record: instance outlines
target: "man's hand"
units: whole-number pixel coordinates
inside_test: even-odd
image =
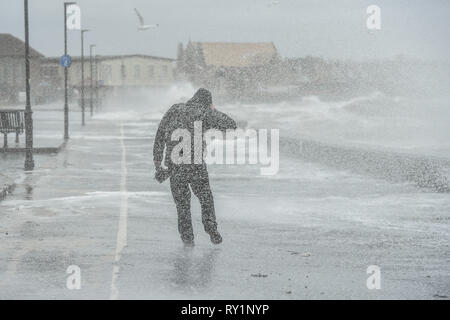
[[[170,175],[169,172],[169,170],[164,168],[160,166],[158,167],[157,168],[155,174],[155,179],[160,183],[164,182]]]

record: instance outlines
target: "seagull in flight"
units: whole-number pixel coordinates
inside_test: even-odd
[[[133,9],[138,17],[140,25],[139,24],[138,30],[142,31],[150,28],[154,28],[159,26],[159,24],[152,24],[146,25],[144,21],[144,19],[141,14],[140,14],[136,8]]]

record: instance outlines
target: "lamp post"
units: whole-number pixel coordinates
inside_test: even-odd
[[[26,143],[26,152],[25,163],[24,167],[26,171],[30,171],[34,169],[33,152],[33,125],[31,105],[30,92],[30,72],[29,49],[29,34],[28,11],[28,0],[24,0],[24,4],[25,44],[25,78],[26,100],[26,107],[24,115],[25,119]]]
[[[93,114],[93,64],[92,49],[96,46],[95,44],[91,44],[90,47],[90,115],[92,118]]]
[[[69,126],[68,115],[69,111],[68,102],[68,68],[64,66],[64,139],[67,140],[69,139]],[[69,5],[76,4],[76,2],[65,2],[64,5],[64,55],[67,56],[67,6]]]
[[[95,85],[96,91],[96,109],[98,113],[99,107],[99,78],[98,61],[98,55],[95,55],[95,70],[96,72],[95,79],[96,87]]]
[[[81,77],[81,98],[82,118],[82,124],[84,127],[85,123],[85,114],[84,95],[84,33],[90,31],[89,29],[81,29]]]

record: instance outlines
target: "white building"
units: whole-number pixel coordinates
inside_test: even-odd
[[[145,87],[166,86],[172,84],[174,80],[174,59],[142,55],[133,55],[101,56],[97,55],[92,60],[92,67],[93,81],[101,86],[113,88],[128,87]],[[42,63],[42,73],[53,79],[56,83],[61,84],[64,77],[64,68],[59,65],[59,58],[46,58]],[[69,87],[79,87],[81,83],[81,57],[72,57],[72,63],[69,69],[68,76],[68,81]],[[85,85],[89,85],[91,76],[91,63],[90,58],[87,54],[84,59],[84,73]]]

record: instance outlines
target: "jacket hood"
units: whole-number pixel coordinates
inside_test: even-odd
[[[207,89],[201,88],[194,94],[194,96],[185,104],[190,105],[195,104],[199,104],[206,108],[209,108],[212,104],[212,97],[211,93]]]

